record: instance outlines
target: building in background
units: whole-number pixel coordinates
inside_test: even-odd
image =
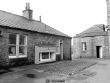
[[[74,37],[73,38],[73,50],[72,59],[77,58],[107,58],[109,50],[108,34],[107,30],[105,25],[101,24],[97,25],[95,25],[92,27],[86,30],[79,34],[78,34]]]
[[[107,20],[108,32],[109,44],[109,57],[110,55],[110,0],[106,0],[107,6]]]
[[[31,17],[33,17],[33,10],[30,9],[30,4],[28,3],[27,2],[25,10],[23,12],[23,16],[16,15],[8,12],[2,11],[0,9],[0,65],[5,66],[12,66],[18,64],[16,65],[25,64],[29,64],[34,63],[36,64],[48,62],[55,61],[58,59],[57,56],[59,57],[60,60],[67,59],[71,59],[71,37],[49,26],[41,22],[41,18],[40,21],[35,20]]]

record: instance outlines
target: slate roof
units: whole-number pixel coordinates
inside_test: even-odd
[[[7,26],[11,28],[21,29],[25,30],[34,31],[38,32],[51,34],[56,35],[68,37],[71,37],[67,35],[49,26],[43,23],[36,20],[29,20],[22,16],[21,16],[7,12],[0,10],[0,25],[5,26]]]
[[[79,34],[78,33],[75,37],[74,35],[74,38],[83,37],[88,37],[101,36],[107,36],[108,35],[107,31],[104,31],[105,26],[102,24],[97,24],[99,25],[95,25],[88,29],[84,31]]]

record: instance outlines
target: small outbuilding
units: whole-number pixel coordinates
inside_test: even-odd
[[[107,58],[109,50],[108,34],[106,26],[103,24],[98,24],[100,25],[95,25],[79,34],[78,34],[74,37],[73,38],[73,50],[72,59],[77,58]]]

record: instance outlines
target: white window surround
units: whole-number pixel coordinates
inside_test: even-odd
[[[51,47],[50,46],[48,47],[48,46],[45,46],[45,47],[39,47],[39,46],[35,46],[35,64],[45,63],[45,62],[52,62],[52,61],[56,61],[56,47]],[[51,55],[47,57],[45,55]],[[42,57],[42,52],[44,56]],[[45,53],[46,53],[46,54]],[[48,54],[47,54],[48,53]]]
[[[85,51],[87,50],[86,42],[82,42],[82,50]]]
[[[24,45],[20,45],[19,42],[20,41],[19,38],[20,40],[20,35],[19,34],[15,34],[16,36],[16,45],[15,43],[16,49],[16,55],[14,56],[13,54],[12,57],[9,53],[9,58],[20,58],[27,57],[27,36],[26,35],[22,35],[25,36],[24,40],[25,38],[24,42],[25,40]],[[24,54],[26,55],[20,55],[19,51],[19,47],[21,46],[25,48],[24,49],[25,53]],[[9,44],[10,47],[12,45],[13,47],[13,44]]]

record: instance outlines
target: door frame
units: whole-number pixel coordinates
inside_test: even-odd
[[[60,48],[61,60],[63,60],[63,42],[60,42]]]
[[[103,58],[103,50],[102,46],[96,46],[96,54],[97,58]]]

